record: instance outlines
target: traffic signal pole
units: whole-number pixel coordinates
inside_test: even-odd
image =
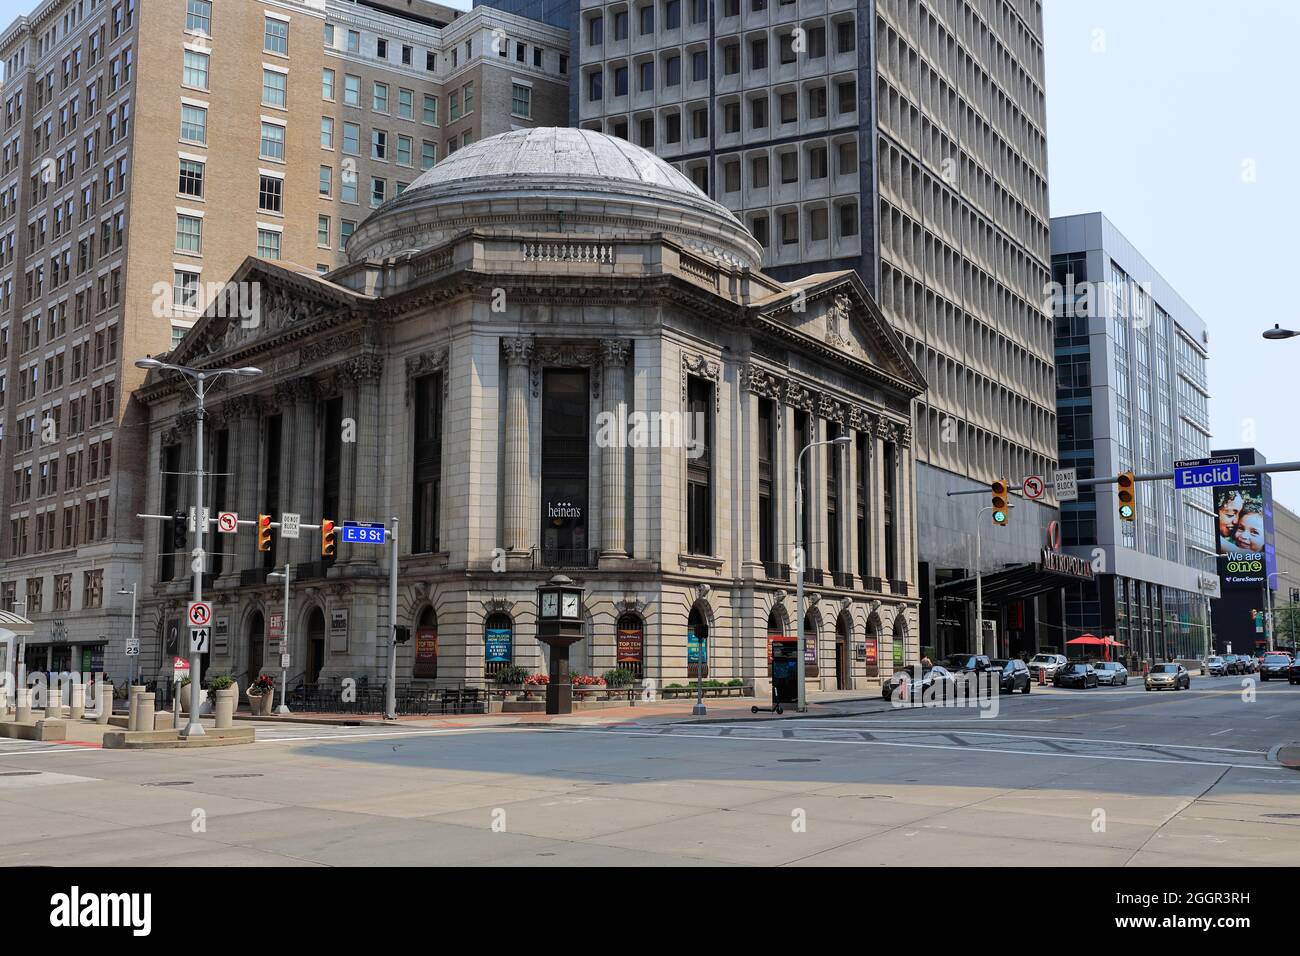
[[[396,720],[395,680],[397,660],[397,624],[398,552],[398,519],[395,515],[391,520],[392,525],[388,532],[391,548],[389,575],[389,613],[390,635],[385,710],[385,719]]]

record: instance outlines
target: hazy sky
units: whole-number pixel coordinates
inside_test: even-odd
[[[1259,333],[1276,322],[1300,329],[1300,311],[1281,287],[1289,279],[1300,281],[1300,251],[1284,238],[1281,222],[1300,221],[1300,142],[1294,98],[1300,66],[1294,39],[1300,32],[1300,3],[1289,0],[1046,0],[1044,10],[1050,194],[1053,215],[1102,210],[1205,320],[1209,328],[1211,415],[1215,446],[1257,445],[1271,461],[1299,459],[1300,339],[1268,343]],[[1275,476],[1275,496],[1284,503],[1300,509],[1300,476]],[[0,0],[0,25],[36,7],[36,0]]]

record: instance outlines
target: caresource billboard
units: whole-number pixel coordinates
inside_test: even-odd
[[[1264,474],[1241,474],[1236,485],[1214,487],[1215,531],[1219,577],[1224,588],[1261,587],[1276,570],[1273,506],[1271,495],[1271,476]],[[1238,455],[1241,467],[1267,463],[1254,449],[1213,450],[1213,456]]]

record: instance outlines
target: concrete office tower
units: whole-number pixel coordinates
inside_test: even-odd
[[[1172,471],[1173,461],[1211,455],[1206,374],[1208,336],[1205,323],[1102,213],[1055,217],[1051,224],[1053,276],[1061,291],[1056,295],[1057,408],[1060,464],[1077,468],[1079,477]],[[1120,520],[1115,485],[1081,490],[1079,500],[1061,505],[1063,547],[1072,553],[1104,562],[1095,582],[1070,585],[1066,598],[1066,624],[1072,637],[1086,631],[1113,635],[1144,660],[1206,653],[1209,638],[1210,600],[1220,596],[1210,489],[1176,491],[1171,481],[1138,482],[1135,521]]]
[[[131,600],[115,593],[140,578],[141,535],[146,531],[139,520],[144,449],[129,397],[141,379],[132,360],[171,349],[246,256],[255,255],[323,271],[342,263],[345,239],[383,200],[395,196],[441,156],[485,135],[563,120],[568,56],[565,31],[488,9],[467,14],[431,3],[326,0],[47,0],[0,33],[3,114],[0,118],[0,387],[3,535],[0,597],[37,621],[27,656],[32,667],[102,668],[121,679]]]
[[[1043,304],[1048,275],[1048,226],[1041,6],[1032,0],[917,2],[913,0],[669,0],[556,4],[553,0],[499,0],[503,7],[569,24],[574,66],[570,123],[631,139],[671,162],[742,220],[763,246],[763,268],[782,279],[811,270],[857,268],[930,384],[914,410],[917,441],[922,642],[941,651],[964,648],[970,632],[969,608],[939,606],[935,585],[970,575],[976,514],[987,501],[975,496],[948,498],[947,492],[1051,471],[1055,456],[1051,316]],[[1043,505],[1020,501],[1008,528],[985,529],[985,570],[1035,560],[1054,510],[1050,494]],[[1036,626],[1031,609],[1025,640],[1032,643]]]

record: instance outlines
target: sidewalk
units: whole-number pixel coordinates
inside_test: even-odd
[[[770,707],[770,698],[705,698],[708,715],[703,717],[692,716],[695,699],[678,698],[562,715],[549,715],[538,713],[506,714],[461,714],[441,716],[399,716],[394,722],[375,715],[342,715],[335,713],[296,712],[287,717],[272,716],[254,718],[238,712],[235,720],[262,723],[308,723],[347,726],[364,726],[449,728],[548,724],[595,725],[642,723],[707,723],[742,720],[782,719],[795,715],[793,705],[786,706],[782,718],[770,712],[751,713],[752,706]],[[802,717],[821,717],[844,716],[848,713],[868,713],[890,708],[889,702],[880,698],[879,692],[864,689],[848,691],[812,691],[807,694],[808,710]],[[859,704],[862,709],[845,710],[836,705]]]

